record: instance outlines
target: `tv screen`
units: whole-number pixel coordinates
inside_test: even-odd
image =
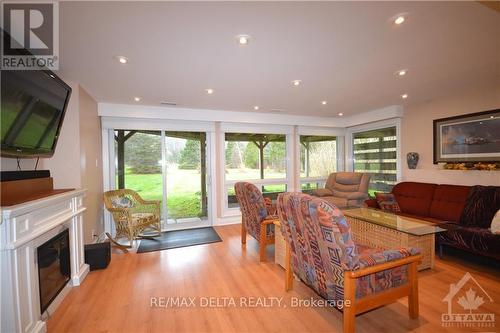
[[[1,155],[7,157],[49,157],[53,155],[64,116],[71,92],[71,88],[50,71],[32,70],[25,70],[15,71],[3,70],[1,74]]]

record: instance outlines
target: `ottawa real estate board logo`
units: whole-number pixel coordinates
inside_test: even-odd
[[[57,70],[59,66],[59,10],[57,2],[45,1],[36,2],[10,1],[2,1],[1,10],[1,25],[2,31],[1,52],[2,58],[0,64],[1,69],[6,70],[39,70],[44,69]]]
[[[449,292],[442,301],[447,303],[448,311],[442,314],[442,327],[448,327],[477,328],[490,328],[495,327],[495,314],[484,310],[484,306],[488,303],[494,304],[494,301],[471,274],[468,271],[457,284],[451,284]]]

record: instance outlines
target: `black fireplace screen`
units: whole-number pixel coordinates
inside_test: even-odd
[[[69,237],[69,231],[67,229],[37,248],[37,253],[39,280],[41,314],[44,312],[70,279],[70,260]]]

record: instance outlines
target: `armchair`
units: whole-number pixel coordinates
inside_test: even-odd
[[[259,242],[260,262],[266,261],[266,246],[270,244],[274,244],[274,226],[273,222],[279,218],[275,214],[276,207],[272,205],[271,200],[265,200],[260,190],[253,184],[246,182],[237,182],[234,186],[235,191],[242,215],[241,238],[242,244],[246,244],[246,238],[247,232]]]
[[[347,172],[339,172],[335,173],[332,173],[328,178],[324,189],[313,190],[312,195],[319,197],[341,208],[349,206],[362,206],[365,200],[368,199],[368,187],[370,179],[370,175],[365,173]]]
[[[160,201],[147,201],[141,198],[137,192],[129,189],[120,189],[104,192],[104,201],[106,209],[111,213],[115,222],[116,230],[116,235],[113,239],[108,233],[107,235],[111,241],[121,247],[125,247],[115,240],[118,238],[124,236],[128,238],[131,245],[126,247],[132,247],[134,239],[139,238],[145,238],[153,236],[160,235],[161,231],[160,218]],[[150,228],[157,232],[153,235],[143,236],[142,233],[146,228]]]
[[[343,311],[343,322],[344,332],[354,332],[356,315],[386,304],[391,303],[402,297],[408,296],[409,314],[410,318],[417,318],[419,313],[418,298],[417,264],[421,259],[418,249],[404,248],[382,251],[354,243],[349,225],[339,209],[327,201],[300,193],[281,193],[278,198],[277,208],[281,224],[281,230],[286,242],[285,268],[286,272],[285,289],[290,290],[293,285],[293,273],[333,306]]]

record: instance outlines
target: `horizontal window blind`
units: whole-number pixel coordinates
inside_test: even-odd
[[[397,146],[396,127],[391,127],[380,129],[367,131],[363,132],[353,133],[353,145],[354,171],[367,173],[371,175],[369,191],[372,196],[374,191],[385,192],[389,192],[397,179]]]

